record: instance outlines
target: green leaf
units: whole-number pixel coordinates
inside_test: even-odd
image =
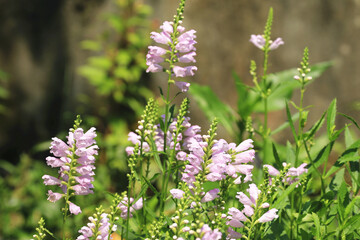
[[[335,127],[336,109],[336,99],[334,99],[329,106],[329,107],[327,111],[327,132],[328,138],[331,142]]]
[[[327,112],[326,110],[322,115],[322,116],[311,128],[306,134],[307,134],[305,141],[307,141],[312,138],[319,129],[320,129],[324,122],[325,116]]]
[[[314,165],[313,167],[311,163],[308,169],[308,174],[312,173],[315,169],[313,168],[318,168],[326,159],[327,161],[330,154],[330,153],[334,144],[334,142],[330,142],[330,143],[323,147],[319,152],[316,157],[314,161]]]
[[[320,220],[317,214],[313,212],[312,215],[313,220],[314,222],[316,233],[316,239],[321,239],[320,236],[321,236],[320,227]]]
[[[273,208],[280,209],[284,208],[286,205],[287,204],[286,199],[291,192],[295,189],[296,185],[296,183],[294,183],[287,187],[285,191],[279,191],[279,193],[276,200],[272,206]]]
[[[273,135],[279,132],[280,132],[288,127],[289,127],[290,124],[289,121],[287,121],[281,125],[277,128],[275,130],[271,131],[270,135]],[[299,119],[299,114],[298,112],[293,115],[291,117],[292,122],[294,122]]]
[[[335,172],[347,162],[350,161],[355,161],[360,158],[358,158],[358,150],[360,147],[360,140],[358,140],[353,143],[343,152],[339,158],[335,163],[330,169],[325,176],[325,178],[329,177],[331,175]]]
[[[150,181],[143,176],[143,180],[147,183],[147,185],[155,194],[155,196],[158,196],[160,194],[157,190],[151,183],[151,181]],[[154,175],[152,179],[155,177],[156,178],[157,176],[155,175],[161,175],[158,173]]]
[[[272,143],[273,157],[274,155],[275,162],[277,166],[276,166],[278,169],[282,167],[282,164],[277,151],[276,147],[274,143]]]
[[[350,121],[354,123],[356,127],[360,130],[360,128],[356,121],[351,117],[343,113],[337,113],[339,114],[350,120]]]
[[[346,206],[345,211],[345,217],[348,217],[351,212],[353,209],[354,205],[360,205],[360,196],[356,196],[356,197],[352,199],[350,203]]]
[[[238,75],[234,72],[232,72],[232,75],[235,81],[235,85],[236,87],[238,100],[237,103],[237,107],[238,113],[241,117],[242,119],[246,119],[252,112],[254,105],[254,94],[252,98],[250,98],[249,86],[245,85]]]
[[[360,156],[345,156],[347,157],[342,157],[338,159],[339,163],[343,163],[341,164],[348,162],[355,161],[357,162],[360,158]]]
[[[346,223],[342,229],[343,229],[345,234],[350,233],[356,230],[360,229],[360,215],[356,215],[352,216],[347,222],[346,220]]]
[[[290,142],[287,142],[286,147],[286,157],[287,161],[285,162],[290,163],[294,166],[296,157],[295,154],[295,152]]]
[[[216,188],[220,188],[219,183],[220,182],[212,182],[208,181],[204,183],[203,186],[204,190],[202,191],[207,192]]]
[[[271,86],[271,93],[268,99],[268,111],[273,111],[280,110],[285,108],[285,103],[283,99],[290,100],[294,91],[295,90],[301,87],[298,81],[294,80],[293,77],[298,74],[298,70],[295,68],[272,74],[268,74],[267,81]],[[313,80],[311,82],[320,76],[325,70],[329,68],[332,64],[331,62],[325,62],[319,63],[314,65],[310,67],[312,71],[307,75],[312,77]],[[258,102],[255,107],[255,110],[259,112],[264,112],[264,107],[262,103]]]
[[[235,120],[233,114],[234,111],[227,105],[222,102],[221,101],[212,90],[209,86],[203,86],[193,83],[190,89],[191,94],[199,105],[200,109],[204,112],[208,119],[212,119],[217,118],[219,121],[225,128],[228,132],[234,135],[236,132],[233,127]]]

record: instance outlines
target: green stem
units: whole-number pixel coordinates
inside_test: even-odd
[[[321,189],[322,195],[325,194],[325,186],[323,177],[321,173],[316,167],[314,162],[311,157],[305,141],[303,138],[303,145],[304,143],[305,150],[307,154],[308,159],[310,160],[311,164],[316,172],[317,172],[321,180]]]
[[[169,76],[168,80],[167,93],[166,98],[165,105],[164,134],[164,144],[163,148],[164,154],[164,158],[162,163],[163,165],[163,170],[164,170],[162,178],[162,189],[160,197],[160,216],[162,215],[164,210],[166,197],[167,186],[167,177],[168,173],[167,164],[168,159],[166,159],[167,141],[168,123],[169,115],[170,95],[171,73],[171,71],[169,71]]]
[[[263,88],[262,92],[262,96],[264,103],[264,117],[263,134],[264,138],[266,138],[268,133],[268,98],[267,77],[268,59],[268,53],[269,51],[267,46],[264,51],[263,73],[262,82]]]
[[[299,166],[298,165],[299,155],[300,150],[303,140],[303,124],[302,124],[304,117],[303,119],[303,114],[304,110],[303,107],[303,103],[305,88],[304,84],[302,83],[300,94],[301,94],[300,99],[299,108],[299,112],[298,131],[298,138],[296,141],[296,150],[295,167]]]

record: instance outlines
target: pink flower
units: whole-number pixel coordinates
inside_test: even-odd
[[[245,140],[238,145],[235,149],[236,152],[240,152],[245,151],[249,149],[254,147],[252,143],[253,143],[253,140],[252,139],[248,139],[246,140]]]
[[[173,70],[176,77],[181,77],[192,76],[194,75],[194,71],[198,70],[196,66],[190,66],[184,67],[174,66]]]
[[[269,50],[274,50],[278,48],[280,46],[284,44],[284,42],[281,38],[277,38],[276,40],[271,43],[269,48],[271,49]]]
[[[212,230],[207,224],[204,224],[201,229],[200,235],[203,234],[203,238],[202,236],[201,240],[220,240],[222,236],[221,232],[217,229]]]
[[[265,164],[264,166],[263,164],[263,167],[268,169],[268,173],[272,176],[276,176],[280,174],[280,173],[277,169],[270,165]]]
[[[260,35],[251,35],[250,42],[254,44],[258,48],[263,50],[266,44],[264,36]],[[270,44],[269,48],[270,50],[274,50],[278,48],[279,46],[284,44],[283,40],[281,38],[277,38],[275,41],[271,41]]]
[[[120,217],[124,219],[127,219],[128,215],[128,197],[124,197],[124,198],[119,204],[117,207],[120,209],[121,213],[120,212]],[[136,203],[132,204],[134,201],[134,199],[132,198],[130,198],[130,211],[129,215],[130,219],[133,215],[131,214],[136,210],[138,210],[142,208],[143,206],[143,200],[141,197]]]
[[[272,221],[273,219],[278,218],[278,215],[276,214],[278,210],[276,209],[270,209],[270,210],[263,214],[258,220],[261,224],[262,223]]]
[[[52,176],[46,175],[45,175],[41,178],[44,180],[44,184],[47,185],[61,185],[61,180]]]
[[[170,192],[172,194],[173,198],[180,199],[184,197],[182,196],[186,193],[185,192],[179,189],[171,189]]]
[[[182,92],[187,92],[189,90],[190,84],[191,83],[186,82],[176,81],[175,84],[181,91]]]
[[[78,206],[71,202],[69,202],[69,210],[72,214],[77,215],[82,212],[79,206]]]
[[[50,156],[46,158],[47,164],[52,167],[59,167],[59,178],[47,175],[42,176],[45,185],[56,185],[60,186],[62,191],[66,193],[68,188],[74,190],[75,195],[85,195],[93,193],[92,188],[95,187],[91,184],[94,180],[93,175],[95,175],[94,170],[95,157],[93,156],[98,154],[98,147],[94,139],[96,136],[95,128],[91,128],[85,134],[82,128],[76,128],[78,129],[69,131],[67,144],[58,138],[54,138],[51,144],[50,151],[54,156]],[[52,202],[58,201],[58,200],[65,195],[60,193],[55,193],[50,190],[48,193],[48,200]],[[76,205],[71,203],[70,211],[75,214],[77,214],[82,211]],[[73,172],[77,172],[72,174],[76,181],[69,181],[69,171]]]
[[[206,195],[202,198],[201,202],[208,202],[213,200],[218,197],[218,194],[220,190],[218,188],[214,188],[216,189],[211,190],[205,194]]]
[[[228,233],[227,239],[241,239],[242,236],[243,235],[235,231],[230,227],[229,227],[227,231]]]
[[[183,56],[179,57],[179,62],[185,63],[196,62],[195,58],[194,57],[196,56],[196,52],[192,51],[194,52],[187,53],[189,54],[184,54]]]
[[[90,222],[86,226],[82,227],[79,231],[79,233],[83,234],[76,238],[78,239],[76,240],[89,240],[93,238],[91,237],[94,237],[95,230],[96,232],[97,239],[107,240],[109,234],[113,229],[110,229],[110,224],[108,216],[105,212],[100,215],[100,223],[99,220],[92,217],[89,217]],[[114,230],[118,226],[114,225]],[[98,229],[96,229],[97,224],[98,225],[99,225]]]
[[[50,190],[48,192],[48,198],[47,200],[51,202],[55,202],[62,198],[64,195],[65,194],[55,193]]]
[[[266,42],[264,37],[261,35],[251,35],[250,42],[254,44],[254,45],[260,49],[263,49],[265,45]]]
[[[179,25],[176,30],[181,34],[177,39],[177,43],[175,47],[171,44],[174,40],[171,36],[174,31],[173,22],[165,21],[159,28],[163,30],[160,33],[154,32],[151,33],[151,38],[157,43],[161,44],[166,45],[169,51],[164,48],[159,47],[155,46],[149,46],[149,50],[146,56],[146,63],[148,66],[146,72],[159,72],[163,70],[163,66],[159,64],[165,62],[165,59],[169,59],[171,51],[176,52],[177,59],[174,60],[183,63],[196,62],[195,58],[196,54],[194,45],[197,43],[194,39],[196,38],[196,31],[192,30],[185,32],[185,28]],[[174,75],[177,77],[193,76],[195,71],[198,69],[194,66],[190,66],[186,67],[175,66],[172,70]],[[186,92],[190,84],[183,84],[178,87],[184,92]]]

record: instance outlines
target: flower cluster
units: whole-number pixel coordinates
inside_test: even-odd
[[[170,72],[177,77],[193,76],[198,67],[194,66],[186,66],[184,67],[172,64],[179,62],[179,63],[189,63],[196,62],[195,58],[196,54],[195,42],[196,34],[195,36],[196,31],[194,30],[185,31],[185,27],[180,26],[175,27],[173,22],[165,21],[161,26],[162,32],[151,32],[151,38],[157,43],[166,45],[166,48],[155,46],[148,46],[149,50],[146,59],[146,64],[148,65],[147,72],[160,72],[164,70],[164,66],[159,65],[165,61],[169,62],[171,67]],[[186,82],[177,82],[176,84],[184,93],[189,89],[190,84]],[[179,21],[180,24],[183,22]]]
[[[213,145],[211,150],[212,154],[211,159],[211,163],[206,167],[209,173],[206,175],[206,179],[213,182],[223,180],[228,176],[234,178],[234,183],[239,184],[242,182],[242,178],[239,174],[245,175],[243,181],[248,183],[252,178],[252,173],[253,165],[246,164],[253,161],[255,156],[255,152],[253,149],[252,140],[250,139],[244,141],[237,146],[233,143],[228,144],[225,140],[221,139]],[[200,138],[194,131],[187,142],[187,147],[189,150],[189,155],[179,151],[178,156],[186,156],[177,159],[188,161],[188,163],[185,167],[184,173],[182,175],[182,180],[191,186],[195,181],[195,177],[200,171],[204,171],[203,166],[203,157],[204,153],[203,149],[208,145],[205,140],[208,136],[203,136]],[[200,129],[195,130],[200,132]]]
[[[264,50],[266,42],[266,41],[263,35],[251,35],[250,42],[254,44],[257,47],[262,50]],[[278,38],[274,41],[270,41],[270,45],[269,48],[270,50],[274,50],[278,48],[280,46],[284,44],[284,40],[283,42],[282,38]]]
[[[82,227],[79,231],[82,235],[78,236],[76,240],[88,240],[93,239],[94,236],[96,238],[94,239],[104,240],[108,240],[109,233],[112,231],[112,232],[116,231],[117,227],[117,225],[113,225],[113,229],[110,229],[110,225],[108,215],[109,214],[103,213],[100,216],[100,220],[96,218],[92,217],[89,217],[90,222],[86,226]]]
[[[298,177],[304,173],[307,173],[308,169],[306,168],[307,164],[305,162],[298,167],[296,169],[295,167],[291,167],[288,169],[286,174],[283,180],[282,181],[288,183],[286,184],[291,184],[299,180],[299,178]],[[265,168],[267,168],[270,176],[276,176],[280,175],[280,171],[278,170],[274,167],[270,165],[266,165],[266,164],[262,166]],[[290,165],[284,162],[283,165],[284,168],[289,166]]]
[[[128,218],[128,214],[130,218],[134,215],[131,214],[136,210],[138,210],[142,208],[143,206],[143,198],[140,198],[137,202],[133,204],[134,200],[133,198],[130,198],[130,204],[132,204],[129,208],[128,205],[129,203],[128,198],[128,197],[125,196],[122,201],[121,201],[117,207],[119,208],[121,212],[120,216],[122,217],[120,218],[126,219]],[[128,208],[130,209],[129,215],[128,213]]]
[[[199,126],[196,125],[192,126],[189,122],[190,118],[185,117],[182,125],[185,130],[183,134],[181,132],[177,137],[177,142],[175,147],[174,139],[176,129],[177,121],[173,119],[166,134],[166,146],[173,150],[174,146],[176,151],[180,151],[181,149],[180,141],[184,141],[183,149],[189,149],[186,147],[190,139],[196,137],[194,138],[202,137],[196,133],[201,130]],[[164,144],[164,133],[161,129],[159,124],[155,130],[156,134],[154,138],[154,141],[158,151],[162,151]],[[141,143],[141,136],[137,133],[131,131],[128,135],[128,140],[135,145]],[[149,143],[143,141],[142,146],[144,152],[149,152],[150,148]],[[134,151],[134,147],[130,146],[126,148],[127,155],[131,155]],[[179,152],[177,156],[181,159],[184,153],[186,157],[186,153]],[[164,122],[164,114],[162,118]],[[138,130],[135,131],[138,132]]]
[[[95,128],[92,128],[85,133],[82,128],[78,128],[75,130],[71,130],[69,133],[67,144],[58,138],[54,137],[49,151],[54,155],[46,158],[47,164],[52,167],[59,167],[59,177],[57,178],[49,175],[45,175],[42,177],[45,185],[57,185],[61,187],[63,193],[57,193],[50,190],[48,192],[48,200],[54,203],[66,195],[68,199],[71,193],[74,195],[86,195],[92,193],[93,184],[92,185],[95,166],[94,165],[95,159],[94,155],[98,155],[98,148],[94,139],[96,137]],[[71,213],[76,214],[80,213],[82,209],[69,201],[69,209]]]
[[[270,204],[266,202],[258,202],[261,191],[257,188],[256,184],[252,183],[247,190],[249,197],[243,192],[238,192],[236,198],[238,198],[240,203],[242,203],[244,207],[242,211],[238,210],[237,208],[233,207],[229,209],[227,219],[229,220],[226,224],[230,226],[228,233],[231,238],[237,238],[235,239],[241,238],[241,235],[235,231],[230,227],[239,228],[244,227],[244,222],[249,221],[248,217],[250,218],[254,216],[257,209],[262,209],[269,208]],[[262,223],[269,222],[278,217],[277,213],[277,209],[274,208],[269,210],[260,216],[255,222]]]

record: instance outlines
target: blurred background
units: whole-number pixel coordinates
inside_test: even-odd
[[[149,33],[156,30],[164,20],[172,20],[179,2],[175,0],[51,0],[16,0],[12,1],[0,0],[0,204],[0,239],[28,239],[41,215],[45,212],[50,222],[48,227],[56,230],[56,219],[60,216],[45,209],[58,207],[46,202],[46,189],[42,185],[41,176],[52,169],[44,165],[52,137],[57,136],[64,139],[77,114],[81,115],[84,121],[84,128],[95,126],[98,130],[98,143],[101,149],[97,172],[96,187],[100,191],[118,192],[126,188],[125,172],[126,166],[124,151],[129,130],[134,130],[148,97],[159,95],[158,86],[165,87],[165,74],[146,74],[145,56],[150,42]],[[282,37],[286,44],[271,53],[269,72],[275,72],[299,66],[304,48],[309,47],[311,64],[331,60],[333,64],[306,92],[305,105],[314,105],[309,116],[309,122],[319,118],[333,98],[338,99],[338,111],[359,119],[360,100],[357,94],[360,90],[359,72],[360,48],[358,41],[360,34],[360,0],[316,0],[294,1],[284,0],[254,1],[224,0],[188,0],[185,12],[184,27],[197,30],[197,62],[198,72],[189,81],[209,86],[222,101],[233,107],[238,103],[232,72],[236,73],[246,83],[251,85],[251,78],[249,73],[250,59],[255,59],[260,65],[263,53],[249,42],[250,34],[262,34],[269,8],[274,7],[273,38]],[[191,111],[192,123],[201,125],[206,130],[209,121],[197,106],[196,102],[192,100]],[[270,114],[270,129],[286,120],[285,112]],[[231,141],[231,134],[220,128],[220,136]],[[95,194],[92,200],[99,203],[102,196]],[[82,221],[80,216],[75,221]]]

